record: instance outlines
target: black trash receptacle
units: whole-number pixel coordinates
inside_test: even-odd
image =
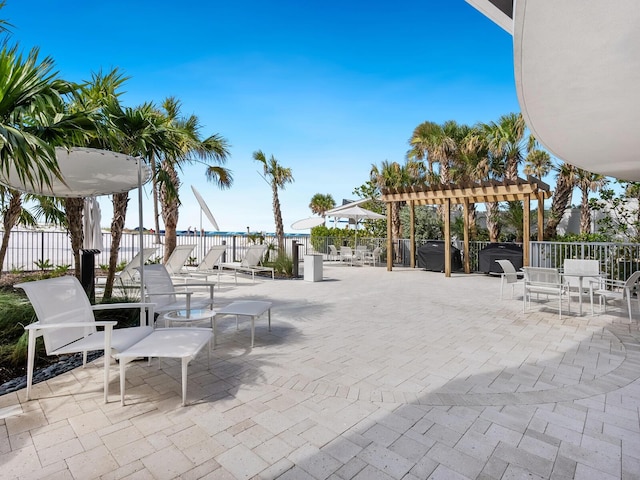
[[[100,253],[100,250],[94,249],[83,249],[81,252],[81,283],[91,303],[95,303],[95,255]]]
[[[479,271],[486,273],[502,273],[502,269],[496,260],[509,260],[514,266],[517,271],[523,267],[523,251],[522,246],[511,243],[491,243],[478,252]]]
[[[417,248],[417,266],[426,270],[442,272],[445,271],[445,242],[440,240],[432,240]],[[451,267],[452,271],[461,270],[462,266],[461,255],[460,250],[452,245],[451,248]]]

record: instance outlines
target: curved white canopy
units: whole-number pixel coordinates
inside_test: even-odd
[[[636,0],[618,0],[614,2],[574,0],[519,0],[515,2],[514,21],[514,63],[517,92],[523,116],[532,134],[552,153],[560,159],[586,170],[627,180],[640,181],[640,88],[640,9]]]
[[[191,188],[200,206],[201,210],[205,215],[215,229],[215,230],[220,231],[219,227],[214,217],[203,198],[192,184]]]
[[[303,219],[299,220],[291,224],[291,228],[297,230],[301,230],[308,229],[324,224],[325,220],[323,217],[310,217]]]
[[[114,152],[89,148],[81,148],[75,147],[69,150],[62,148],[56,148],[57,159],[64,182],[57,178],[51,179],[51,186],[43,185],[32,185],[28,182],[23,182],[18,176],[14,167],[10,164],[8,172],[0,172],[0,183],[20,191],[41,195],[61,197],[81,197],[105,195],[125,192],[138,187],[138,163],[142,162],[140,166],[142,174],[141,183],[146,183],[151,177],[151,171],[144,161],[134,157]]]

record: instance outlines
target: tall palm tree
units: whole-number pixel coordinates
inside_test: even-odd
[[[149,102],[135,108],[123,107],[116,98],[108,99],[102,110],[105,119],[105,123],[111,133],[106,140],[112,150],[136,157],[149,158],[150,152],[170,150],[175,147],[163,128],[159,128],[157,119],[158,115],[154,105]],[[112,194],[113,216],[111,226],[111,247],[109,261],[109,267],[105,287],[104,298],[111,298],[118,258],[120,242],[124,228],[129,198],[129,192]]]
[[[575,167],[564,162],[556,168],[557,173],[556,180],[556,187],[552,199],[552,203],[548,221],[544,231],[544,239],[551,239],[555,237],[557,233],[557,227],[562,219],[564,213],[569,206],[571,201],[573,191],[576,184]]]
[[[266,181],[270,184],[272,191],[273,210],[275,223],[276,236],[278,240],[278,247],[280,252],[284,252],[284,230],[282,218],[281,207],[278,195],[278,189],[284,189],[285,185],[294,181],[291,168],[285,167],[279,164],[277,160],[273,155],[268,159],[262,151],[259,150],[253,153],[253,159],[262,164],[264,177]]]
[[[317,214],[324,218],[325,218],[327,211],[333,209],[336,205],[335,201],[330,194],[325,194],[317,193],[312,196],[309,206],[313,214]]]
[[[200,135],[200,126],[198,117],[194,115],[185,118],[181,117],[179,100],[169,97],[163,102],[161,116],[173,143],[177,146],[177,150],[158,152],[156,157],[161,159],[157,172],[154,176],[154,192],[159,189],[163,220],[165,227],[165,261],[177,245],[176,232],[179,214],[179,189],[181,184],[178,173],[181,166],[187,163],[200,163],[205,165],[205,175],[207,179],[221,189],[231,188],[233,181],[232,172],[222,166],[226,161],[229,155],[229,145],[226,139],[218,134],[211,135],[203,140]]]
[[[589,194],[601,190],[609,182],[603,175],[597,174],[578,168],[575,169],[576,183],[581,192],[581,205],[580,228],[580,234],[586,234],[591,233],[591,211],[589,207]]]
[[[407,160],[404,166],[396,162],[391,162],[384,160],[379,167],[373,164],[370,173],[370,180],[380,188],[399,188],[423,183],[425,176],[424,164],[419,161]],[[400,215],[400,211],[402,206],[400,202],[392,202],[391,207],[391,218],[386,220],[391,222],[392,243],[394,246],[395,253],[394,258],[399,261],[399,251],[396,247],[398,239],[402,237],[402,225]]]

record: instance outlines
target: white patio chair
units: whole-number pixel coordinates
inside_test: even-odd
[[[218,276],[218,282],[220,279],[220,274],[221,270],[220,265],[222,256],[226,251],[226,245],[215,245],[210,248],[201,262],[194,270],[188,270],[184,271],[179,275],[174,278],[182,278],[186,280],[190,277],[208,277],[215,274]]]
[[[114,284],[114,289],[122,289],[126,295],[128,289],[135,288],[139,288],[139,276],[137,268],[140,266],[140,258],[141,254],[139,251],[128,264],[127,263],[121,271],[116,273]],[[147,248],[143,248],[142,253],[143,258],[142,263],[146,263],[157,250],[157,247],[151,247]],[[96,288],[104,288],[106,281],[106,277],[97,277],[95,282]]]
[[[626,301],[629,318],[632,321],[631,301],[634,291],[637,292],[638,283],[640,279],[640,271],[636,271],[629,276],[625,281],[600,278],[590,282],[591,315],[594,315],[594,297],[596,294],[599,298],[600,308],[601,311],[606,311],[607,300],[617,300]]]
[[[340,261],[343,262],[349,262],[350,265],[353,266],[354,260],[357,260],[357,254],[350,248],[352,247],[344,246],[340,248]]]
[[[364,254],[362,261],[366,264],[367,262],[371,262],[372,267],[373,266],[377,266],[375,265],[380,262],[381,251],[382,251],[381,247],[375,247],[372,252],[368,251]]]
[[[144,288],[145,292],[144,297],[146,302],[155,304],[154,309],[156,313],[165,313],[173,311],[186,310],[187,318],[190,310],[207,309],[213,308],[215,282],[195,282],[182,285],[174,285],[170,276],[164,265],[158,264],[144,266]],[[191,297],[195,292],[191,290],[187,290],[187,287],[209,287],[209,297],[204,299],[195,299]]]
[[[335,245],[331,244],[329,246],[328,244],[329,250],[329,260],[340,261],[340,254]]]
[[[163,264],[170,275],[178,275],[182,272],[189,257],[196,246],[195,244],[190,244],[186,245],[177,245],[165,263]]]
[[[17,284],[14,286],[25,291],[39,320],[26,326],[29,335],[28,340],[27,378],[26,397],[28,401],[31,397],[36,339],[42,335],[47,355],[57,355],[82,352],[85,365],[88,351],[102,350],[104,354],[104,402],[108,401],[109,369],[111,356],[128,348],[152,333],[153,304],[145,303],[130,303],[91,305],[81,284],[74,275]],[[140,308],[140,326],[118,329],[112,329],[117,322],[113,321],[95,321],[94,310],[117,309],[123,308]],[[96,327],[101,327],[105,330],[98,331]]]
[[[272,278],[273,280],[275,277],[274,268],[261,265],[263,256],[269,245],[261,244],[249,246],[244,256],[240,262],[229,262],[221,263],[219,267],[234,270],[236,273],[236,284],[237,282],[237,273],[238,271],[251,273],[253,282],[255,282],[255,273],[264,271],[271,272]]]
[[[501,274],[500,297],[501,301],[503,298],[503,289],[505,283],[511,284],[512,288],[511,298],[513,298],[515,290],[515,285],[524,285],[524,272],[517,272],[514,266],[511,261],[505,259],[497,260],[496,261],[501,267],[503,271]]]
[[[532,267],[524,267],[523,312],[526,312],[527,306],[530,306],[532,294],[536,294],[538,299],[540,295],[551,296],[558,296],[559,317],[562,318],[562,301],[565,296],[567,299],[567,308],[570,313],[570,301],[568,289],[568,285],[563,281],[560,272],[556,269],[552,268]]]

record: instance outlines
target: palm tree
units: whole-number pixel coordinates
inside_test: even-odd
[[[576,180],[575,171],[575,167],[567,163],[563,162],[560,166],[556,168],[557,173],[556,180],[556,187],[554,191],[549,219],[545,227],[544,234],[544,239],[550,239],[555,237],[557,233],[557,227],[570,203]]]
[[[267,160],[265,154],[260,150],[253,153],[253,159],[262,164],[264,177],[266,181],[270,184],[272,191],[273,205],[273,209],[275,224],[276,236],[278,240],[278,247],[281,253],[284,249],[284,229],[282,219],[281,208],[278,193],[279,188],[284,189],[285,185],[293,182],[293,178],[291,168],[281,166],[273,155]]]
[[[177,244],[176,232],[179,213],[179,188],[181,184],[177,170],[185,163],[201,163],[206,166],[205,177],[221,189],[230,188],[233,183],[232,172],[220,165],[225,163],[229,155],[229,145],[225,138],[217,134],[212,135],[202,141],[199,133],[200,127],[198,118],[194,115],[184,118],[180,117],[180,101],[170,96],[163,103],[162,121],[166,124],[167,131],[178,149],[174,151],[159,152],[157,156],[161,161],[154,179],[154,194],[159,186],[163,220],[165,227],[165,261]],[[156,232],[159,226],[156,222]]]
[[[575,169],[576,183],[581,192],[581,205],[580,228],[580,234],[586,234],[591,233],[591,211],[589,207],[589,193],[601,190],[609,182],[603,175],[597,174],[578,168]]]
[[[335,200],[333,198],[330,194],[326,194],[316,193],[311,199],[309,207],[313,213],[325,218],[326,212],[332,209],[336,206]]]
[[[425,178],[424,163],[408,159],[404,166],[396,162],[383,161],[379,167],[373,164],[370,173],[370,180],[379,188],[399,188],[423,183]],[[392,242],[394,246],[396,260],[398,260],[399,251],[395,247],[402,236],[402,225],[400,216],[401,202],[391,202],[391,218],[386,220],[391,222]]]
[[[534,149],[530,151],[525,160],[525,165],[523,171],[525,175],[530,175],[541,179],[551,171],[553,166],[549,153],[543,150],[538,149]]]
[[[123,108],[115,97],[107,100],[102,110],[106,126],[112,134],[104,140],[109,143],[108,148],[136,157],[149,158],[150,152],[163,151],[170,151],[176,147],[170,140],[166,130],[159,127],[157,110],[150,102],[134,108]],[[113,216],[111,226],[111,247],[109,261],[109,268],[105,287],[104,298],[111,298],[118,258],[120,242],[124,228],[129,198],[128,192],[112,194]]]
[[[443,130],[441,126],[435,122],[425,121],[415,128],[409,141],[411,148],[407,153],[407,158],[416,161],[427,162],[427,174],[430,181],[435,178],[434,164],[438,162],[437,154],[443,138]]]
[[[65,112],[63,96],[72,91],[74,86],[57,78],[57,73],[53,72],[53,61],[48,57],[41,61],[38,60],[38,49],[32,49],[25,59],[16,48],[5,45],[0,50],[0,120],[0,171],[8,175],[10,165],[14,167],[20,180],[37,188],[50,184],[51,178],[60,174],[55,154],[55,145],[72,144],[83,136],[84,115],[70,115]],[[14,190],[11,194],[11,199],[3,217],[5,232],[4,236],[7,243],[11,230],[19,219],[22,201],[20,193]],[[3,264],[6,249],[0,248],[0,265]]]

